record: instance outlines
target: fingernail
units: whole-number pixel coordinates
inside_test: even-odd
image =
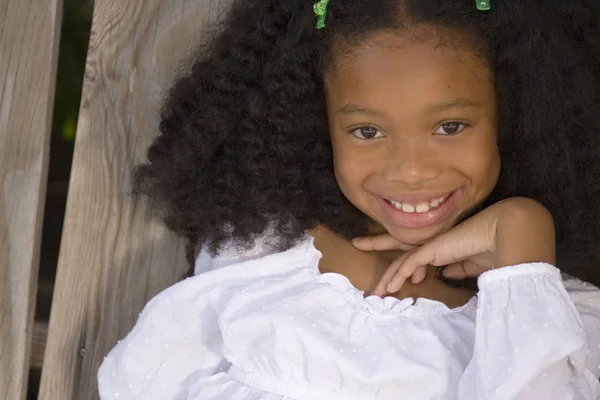
[[[444,280],[442,279],[446,279],[444,272],[447,267],[448,266],[440,266],[442,267],[438,267],[436,273],[438,278]]]
[[[445,276],[444,272],[447,266],[441,266],[443,267],[438,267],[436,274],[438,278],[439,279],[449,286],[453,288],[457,288],[461,286],[459,282],[461,280],[452,279],[454,278],[449,278]]]
[[[387,289],[388,293],[395,293],[395,291],[396,291],[394,286],[396,286],[392,284],[394,283],[390,283],[387,285]]]
[[[357,237],[351,240],[353,241],[351,242],[355,243],[360,242],[362,239],[362,237]]]
[[[438,267],[437,272],[438,279],[439,278],[445,280],[461,280],[456,278],[448,276],[447,272],[446,270],[447,266],[441,266],[443,267]]]

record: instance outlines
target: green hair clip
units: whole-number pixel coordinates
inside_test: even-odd
[[[476,0],[476,5],[478,10],[481,11],[487,11],[491,9],[490,0]]]
[[[329,0],[322,0],[314,4],[313,8],[314,12],[317,17],[316,26],[317,29],[321,29],[325,27],[325,22],[327,11],[328,4]]]

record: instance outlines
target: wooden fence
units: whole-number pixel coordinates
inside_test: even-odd
[[[221,16],[229,0],[96,0],[89,46],[59,262],[49,325],[35,324],[33,314],[36,293],[41,230],[46,186],[49,146],[62,11],[62,0],[0,0],[0,399],[25,399],[31,358],[43,365],[39,399],[60,400],[97,399],[96,372],[103,358],[114,344],[130,330],[143,306],[156,293],[175,282],[186,270],[183,244],[151,217],[152,211],[148,205],[133,201],[129,195],[131,170],[141,160],[157,129],[159,101],[187,55],[202,38],[207,24]]]

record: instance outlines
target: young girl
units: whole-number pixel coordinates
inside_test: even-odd
[[[600,2],[593,0],[492,0],[323,0],[237,0],[217,35],[173,88],[164,107],[159,135],[136,175],[137,192],[151,196],[163,208],[166,225],[187,238],[197,275],[169,288],[149,302],[131,333],[111,351],[98,373],[101,399],[275,400],[300,399],[380,400],[598,399],[600,369],[600,291],[583,280],[600,285],[600,214],[598,210],[600,166]]]

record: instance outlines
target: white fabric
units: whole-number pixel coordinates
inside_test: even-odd
[[[269,255],[261,254],[241,262],[223,262],[221,266],[172,286],[148,302],[132,332],[111,351],[102,365],[98,375],[101,399],[220,400],[376,400],[454,400],[544,400],[591,400],[599,397],[600,335],[600,290],[578,280],[562,281],[559,270],[548,264],[524,264],[485,272],[479,279],[480,293],[462,307],[450,309],[440,302],[426,299],[405,299],[365,297],[340,274],[319,274],[318,263],[321,255],[314,247],[312,238],[308,237],[297,246],[285,252]]]

